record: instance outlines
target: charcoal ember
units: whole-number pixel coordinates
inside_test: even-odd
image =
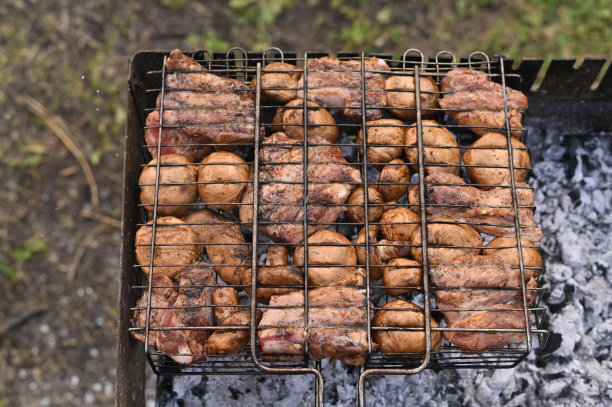
[[[538,179],[540,181],[544,183],[559,183],[567,179],[567,167],[564,163],[556,161],[541,161],[533,164],[532,169],[533,172]],[[561,190],[559,188],[559,193]]]
[[[565,291],[563,287],[564,286],[555,286],[555,287],[550,293],[547,300],[548,303],[556,305],[561,304],[565,301]]]
[[[610,355],[610,350],[612,347],[612,318],[609,318],[604,321],[600,323],[595,326],[592,332],[592,337],[594,341],[597,348],[598,356],[602,356],[606,357]]]

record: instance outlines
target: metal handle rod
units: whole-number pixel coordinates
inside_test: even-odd
[[[267,373],[286,374],[312,374],[315,378],[315,406],[323,406],[323,382],[321,372],[314,368],[285,368],[281,367],[277,368],[264,365],[259,359],[257,353],[257,323],[256,319],[257,303],[257,294],[258,228],[259,188],[259,141],[260,129],[261,125],[260,118],[261,96],[261,63],[257,63],[256,80],[256,90],[255,131],[254,157],[253,202],[253,239],[251,283],[252,290],[251,301],[251,341],[250,348],[253,361],[257,368]],[[308,298],[306,294],[305,302]]]
[[[162,143],[164,107],[165,95],[165,85],[166,61],[167,57],[165,55],[163,59],[162,76],[162,81],[160,101],[159,127],[157,145],[156,170],[154,194],[152,231],[151,238],[150,256],[149,265],[149,275],[147,289],[147,303],[145,327],[145,341],[144,345],[146,354],[150,353],[149,352],[150,319],[152,311],[151,307],[152,299],[152,286],[154,271],[155,239],[156,240],[157,215],[159,192],[160,175],[161,159],[161,149]]]
[[[429,277],[428,275],[429,269],[427,253],[427,229],[424,179],[425,175],[422,126],[422,115],[420,99],[420,68],[415,65],[414,72],[415,94],[417,121],[417,140],[418,156],[419,178],[419,190],[421,214],[422,256],[423,286],[424,293],[425,343],[426,346],[424,359],[420,365],[412,369],[390,369],[386,368],[372,369],[366,369],[360,374],[358,386],[358,403],[359,407],[365,407],[365,381],[368,375],[383,375],[387,374],[398,375],[409,375],[417,373],[425,369],[429,363],[431,354],[431,329],[430,312]]]
[[[515,228],[520,272],[521,278],[522,298],[524,310],[525,324],[525,330],[528,353],[531,352],[532,345],[530,327],[530,317],[528,308],[525,277],[525,271],[522,247],[519,215],[518,210],[518,202],[514,169],[512,139],[508,106],[508,97],[506,87],[504,60],[501,56],[499,60],[502,83],[502,89],[504,101],[504,110],[508,151],[508,160],[510,175],[512,199],[512,204],[515,217]]]

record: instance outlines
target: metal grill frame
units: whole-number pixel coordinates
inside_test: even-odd
[[[536,333],[542,344],[547,340],[548,332],[540,327],[544,310],[536,303],[532,308],[528,307],[518,211],[513,161],[509,159],[512,197],[522,287],[523,309],[526,325],[526,345],[473,353],[460,352],[456,346],[443,346],[437,353],[457,360],[446,364],[443,357],[432,357],[430,316],[432,311],[428,278],[427,239],[423,239],[421,246],[423,261],[423,310],[425,317],[426,351],[422,360],[401,360],[373,354],[360,370],[359,387],[359,405],[365,405],[365,382],[368,376],[383,374],[413,374],[427,368],[467,367],[471,368],[514,367],[529,354],[532,346],[531,334]],[[259,360],[256,345],[257,326],[254,317],[259,306],[256,301],[258,257],[258,193],[253,192],[252,281],[253,294],[248,307],[252,315],[250,331],[251,339],[250,354],[242,352],[235,358],[212,359],[201,365],[186,368],[168,360],[164,355],[148,347],[148,339],[144,346],[149,363],[157,374],[311,374],[315,376],[315,405],[323,404],[323,379],[319,362],[306,361],[301,365],[271,366]],[[479,52],[471,54],[468,59],[458,63],[452,54],[444,51],[436,55],[434,60],[427,62],[419,50],[407,50],[401,60],[386,59],[395,69],[392,74],[412,69],[415,80],[417,141],[419,158],[418,169],[420,202],[425,203],[425,174],[422,114],[420,104],[420,75],[424,74],[436,77],[438,84],[442,75],[451,68],[462,66],[478,68],[501,80],[503,92],[509,156],[512,156],[512,149],[506,89],[506,79],[511,78],[520,84],[520,76],[516,74],[505,74],[504,59],[500,57],[491,59]],[[269,53],[278,53],[284,60],[284,54],[279,49],[270,49],[257,58],[241,49],[233,49],[224,54],[200,54],[206,57],[208,67],[212,72],[248,80],[252,76],[256,78],[255,139],[252,164],[254,168],[253,191],[259,191],[259,163],[261,115],[261,76],[262,64],[267,62]],[[366,118],[362,113],[361,129],[364,133],[363,142],[363,161],[349,164],[361,166],[365,198],[363,207],[366,227],[370,224],[368,217],[368,169],[371,164],[365,159],[368,146]],[[371,284],[369,278],[369,254],[366,258],[367,326],[368,347],[372,354],[370,318],[377,307],[371,306],[370,293],[372,289],[385,289]],[[157,217],[159,180],[164,103],[161,103],[156,172],[155,197],[153,219]],[[304,239],[304,262],[305,328],[308,322],[308,239]],[[304,130],[303,155],[304,176],[303,187],[306,196],[309,183],[307,179],[308,149],[307,126],[302,126]],[[361,59],[361,93],[365,96],[365,54],[345,53],[337,56],[346,59]],[[147,323],[150,319],[152,279],[148,279],[147,285],[133,284],[134,299],[141,290],[148,290]],[[161,74],[161,88],[145,89],[150,93],[160,92],[163,101],[165,89],[165,55],[161,71],[152,69],[148,75]],[[303,59],[291,58],[291,62],[303,62],[304,92],[308,90],[307,80],[308,72],[306,60],[323,54],[306,53]],[[427,236],[426,203],[420,206],[421,216],[421,236]],[[303,217],[304,237],[308,226],[307,200],[303,199]],[[308,122],[308,108],[306,94],[303,103],[304,122]],[[467,126],[449,126],[440,121],[442,126],[461,131]],[[370,254],[370,242],[366,232],[365,251]],[[366,112],[365,97],[361,97],[361,111]],[[152,241],[155,241],[156,225],[154,221],[152,228]],[[150,329],[148,322],[144,332],[147,340]],[[150,258],[154,259],[154,245],[151,243]],[[498,332],[517,331],[499,329],[484,332]],[[141,219],[147,219],[141,204]],[[135,274],[140,273],[134,261]],[[461,148],[466,148],[461,144],[459,134],[457,138]],[[448,328],[432,328],[439,332]],[[533,315],[534,330],[529,312]],[[146,151],[141,158],[146,162]],[[139,222],[136,226],[141,226],[146,222]],[[224,64],[226,69],[217,69]],[[144,113],[154,109],[148,107]],[[242,56],[235,57],[235,52]],[[142,120],[141,129],[145,126]],[[411,207],[407,204],[400,206]]]

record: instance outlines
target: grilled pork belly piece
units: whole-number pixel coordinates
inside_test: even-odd
[[[425,177],[426,193],[427,215],[433,217],[442,216],[456,218],[469,223],[479,232],[494,236],[515,237],[515,217],[512,205],[512,190],[508,187],[498,187],[484,191],[466,184],[464,180],[456,175],[434,171]],[[542,231],[537,225],[534,218],[534,201],[532,189],[525,183],[516,183],[516,190],[521,237],[525,238],[533,242],[539,242],[542,238]],[[412,205],[419,205],[418,187],[413,187],[409,193],[409,200]]]
[[[273,296],[259,324],[258,339],[260,350],[266,359],[275,361],[284,360],[303,360],[307,340],[311,361],[326,358],[344,360],[347,364],[359,365],[364,363],[368,348],[366,331],[365,290],[354,286],[330,286],[309,290],[308,329],[304,329],[304,291],[298,291],[283,295]],[[345,278],[340,283],[356,284],[363,287],[365,274],[360,271],[351,278]]]
[[[153,274],[152,279],[151,305],[150,328],[159,327],[166,307],[171,307],[175,302],[178,294],[174,288],[172,280],[168,277],[162,274]],[[146,328],[146,318],[148,302],[148,293],[146,287],[141,297],[135,306],[141,309],[134,310],[133,314],[132,325],[136,328]],[[158,331],[149,330],[149,346],[155,346],[157,338]],[[138,340],[145,343],[145,330],[141,331],[132,331],[132,335]]]
[[[303,241],[303,149],[302,142],[291,139],[284,133],[278,132],[264,139],[260,153],[260,189],[259,193],[260,205],[259,212],[260,220],[259,229],[262,233],[275,241],[296,244]],[[344,204],[355,186],[351,183],[361,183],[360,171],[348,165],[339,148],[332,145],[326,140],[318,136],[310,136],[308,142],[318,145],[308,147],[308,219],[308,235],[328,226],[320,223],[331,223],[336,221],[344,209]],[[240,220],[247,224],[252,222],[252,205],[243,205],[240,211]],[[243,197],[243,203],[252,204],[252,191],[248,188]]]
[[[525,315],[523,309],[521,281],[512,267],[505,265],[503,259],[494,255],[465,255],[454,258],[453,265],[440,265],[431,267],[432,283],[438,288],[433,290],[437,305],[442,312],[449,328],[480,329],[525,329]],[[480,351],[502,347],[508,344],[519,343],[525,341],[525,334],[516,332],[491,332],[449,331],[444,333],[445,339],[465,351]],[[533,278],[526,282],[527,289],[538,286]],[[527,302],[535,300],[534,291],[527,291]]]
[[[489,132],[495,132],[506,134],[505,128],[506,124],[505,120],[503,90],[502,85],[491,81],[485,73],[469,69],[453,69],[441,80],[441,88],[445,95],[439,102],[440,106],[459,124],[469,126],[485,126],[483,127],[471,127],[472,131],[479,135]],[[508,105],[509,122],[512,129],[511,136],[521,139],[523,126],[521,122],[522,112],[526,110],[528,106],[527,97],[522,93],[506,86]]]
[[[361,60],[343,60],[327,57],[307,60],[307,98],[329,108],[332,112],[338,110],[351,120],[358,121],[362,118],[361,108],[362,104],[361,93],[362,86],[361,81]],[[386,106],[385,84],[386,74],[380,72],[390,72],[390,68],[384,60],[374,57],[365,59],[365,96],[366,120],[376,120],[382,118],[382,112],[381,108]],[[297,98],[304,98],[304,76],[298,82]]]
[[[164,95],[164,110],[162,136],[162,154],[176,153],[185,155],[193,162],[199,161],[212,150],[208,144],[218,144],[249,143],[254,141],[254,116],[255,100],[253,92],[245,82],[205,72],[205,68],[176,48],[166,60],[166,89]],[[152,111],[146,119],[145,140],[151,154],[156,157],[159,132],[161,97],[161,93],[157,100],[157,110]],[[223,149],[231,149],[230,145]]]
[[[179,284],[178,295],[172,309],[166,309],[163,315],[160,326],[170,328],[193,327],[209,327],[214,325],[213,296],[215,281],[213,268],[205,263],[201,262],[183,271],[176,277]],[[213,333],[212,329],[193,329],[185,330],[170,329],[158,331],[156,343],[158,349],[162,352],[175,355],[170,355],[177,363],[188,364],[198,360],[205,360],[204,347],[208,337]]]

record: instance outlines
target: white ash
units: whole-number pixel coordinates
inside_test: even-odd
[[[552,333],[547,349],[539,349],[536,337],[533,342],[535,350],[515,368],[494,370],[426,370],[413,376],[372,376],[366,380],[367,405],[408,405],[441,406],[464,405],[502,406],[543,405],[612,405],[612,356],[612,284],[609,274],[612,258],[612,137],[603,135],[569,137],[554,133],[531,129],[527,143],[531,153],[533,171],[530,183],[535,189],[537,219],[544,231],[544,238],[540,245],[545,261],[545,271],[540,284],[547,290],[542,303],[549,308],[548,328]],[[185,376],[167,377],[171,388],[158,392],[158,407],[211,405],[220,406],[248,405],[297,406],[313,405],[314,382],[312,376],[211,376],[195,380],[199,383],[188,390]],[[322,365],[326,406],[354,406],[357,398],[358,370],[336,361],[324,361]]]

